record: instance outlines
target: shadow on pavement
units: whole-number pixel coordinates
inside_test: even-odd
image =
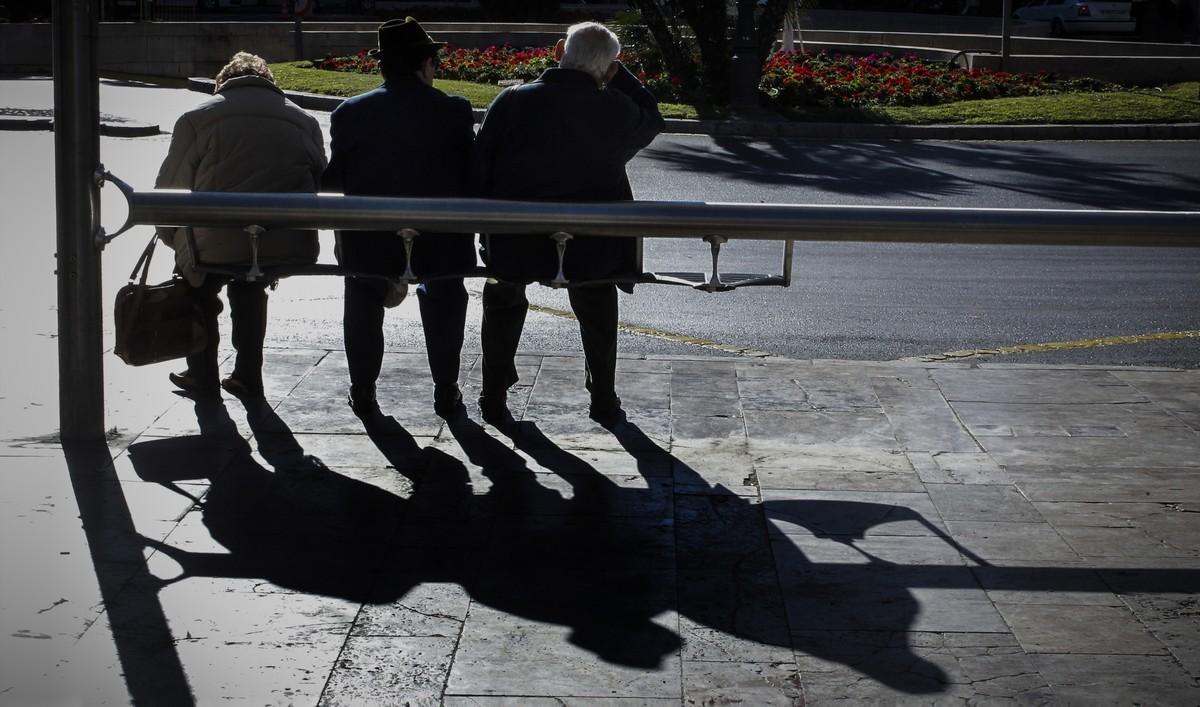
[[[205,477],[212,485],[198,502],[207,531],[228,553],[194,553],[149,538],[139,539],[181,565],[178,577],[150,578],[139,556],[127,558],[130,571],[141,576],[109,604],[131,693],[166,684],[177,694],[187,694],[187,681],[173,651],[147,651],[148,645],[170,647],[170,633],[155,593],[162,586],[199,576],[263,579],[288,589],[372,604],[394,603],[422,582],[458,583],[474,600],[504,613],[569,628],[569,642],[613,664],[653,670],[685,645],[671,616],[688,636],[709,632],[848,665],[874,680],[911,695],[944,692],[948,675],[901,640],[848,647],[838,632],[853,631],[904,637],[920,614],[939,610],[914,596],[917,588],[1082,589],[1093,587],[1097,575],[1078,569],[989,567],[920,514],[888,504],[818,500],[755,503],[704,481],[703,475],[667,453],[632,423],[623,421],[608,429],[637,463],[639,476],[619,482],[552,442],[530,421],[505,428],[516,447],[554,475],[534,474],[523,456],[464,415],[448,426],[470,461],[481,468],[491,488],[474,494],[466,465],[440,450],[422,447],[392,418],[372,423],[369,436],[413,487],[407,499],[331,469],[301,448],[285,423],[265,404],[246,410],[261,456],[273,469],[259,465],[221,402],[196,403],[201,435],[136,443],[128,449],[137,475],[185,494],[177,482]],[[901,519],[919,524],[955,558],[945,563],[890,562],[854,545],[872,526]],[[109,527],[132,534],[128,509],[120,514],[115,477],[100,488],[77,486],[79,498],[108,498],[106,507],[84,511],[92,548],[105,547]],[[1195,570],[1133,572],[1126,585],[1145,592],[1197,587]],[[807,547],[852,547],[854,561],[815,561],[780,531],[779,522],[802,526],[811,538]],[[91,465],[91,459],[76,455],[72,473]],[[96,566],[103,585],[107,558]]]

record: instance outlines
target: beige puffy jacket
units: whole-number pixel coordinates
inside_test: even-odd
[[[212,99],[183,114],[176,123],[168,153],[162,165],[155,184],[156,188],[201,191],[273,192],[316,192],[326,163],[322,133],[318,121],[288,100],[272,82],[256,76],[243,76],[227,80]],[[259,238],[259,262],[263,265],[304,264],[315,262],[319,247],[315,230],[269,230]],[[215,264],[250,264],[250,238],[244,230],[196,227],[193,235],[200,262]],[[205,275],[194,271],[196,259],[187,236],[187,229],[160,225],[156,232],[175,251],[178,268],[194,287],[202,283]]]

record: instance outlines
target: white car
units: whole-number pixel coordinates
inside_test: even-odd
[[[1050,36],[1064,36],[1069,34],[1112,33],[1132,33],[1136,31],[1136,23],[1132,16],[1132,2],[1128,0],[1034,0],[1014,11],[1013,18],[1034,25],[1047,25]]]

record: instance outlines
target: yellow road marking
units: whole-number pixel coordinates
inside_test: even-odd
[[[624,323],[618,323],[618,330],[630,334],[690,345],[737,355],[759,358],[775,357],[775,355],[767,352],[759,351],[746,347],[724,344],[699,337],[670,332],[654,328]],[[528,309],[544,314],[570,320],[576,319],[572,312],[556,308],[531,303]]]
[[[1200,338],[1200,330],[1187,330],[1174,332],[1161,332],[1148,334],[1116,336],[1097,338],[1027,344],[1000,347],[953,351],[938,354],[903,358],[902,361],[931,362],[949,360],[955,360],[980,356],[1021,354],[1101,347],[1119,345],[1127,345],[1194,338]]]

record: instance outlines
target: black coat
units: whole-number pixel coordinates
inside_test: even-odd
[[[561,68],[549,69],[531,83],[507,89],[492,102],[476,139],[471,168],[480,195],[491,198],[539,201],[586,202],[632,200],[632,193],[624,166],[665,127],[654,96],[622,65],[613,80],[603,90],[587,72]],[[546,235],[496,235],[486,239],[484,258],[493,276],[516,283],[552,279],[557,271],[556,248]],[[581,237],[577,236],[567,244],[564,272],[572,280],[600,279],[632,274],[637,270],[637,243],[633,238]]]
[[[472,109],[467,99],[449,96],[409,75],[388,79],[382,87],[343,102],[331,115],[331,158],[322,180],[322,189],[352,195],[420,197],[460,197],[468,195],[470,155],[474,134]],[[339,262],[349,270],[394,275],[403,272],[406,260],[401,238],[394,233],[344,231],[340,233]],[[414,241],[413,268],[417,277],[469,269],[476,264],[473,234],[423,234]]]

